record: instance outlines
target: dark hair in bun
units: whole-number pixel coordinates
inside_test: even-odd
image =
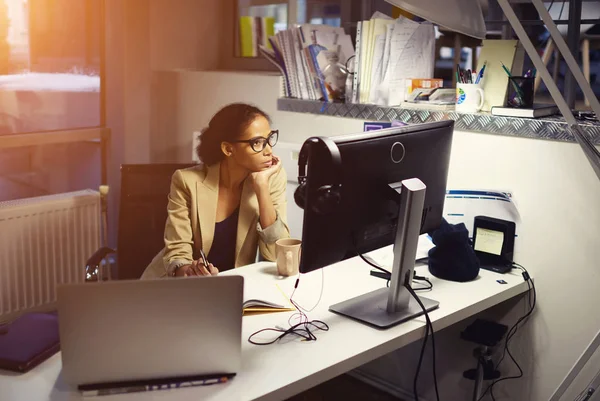
[[[248,104],[240,103],[234,103],[224,107],[215,114],[210,121],[208,127],[203,130],[200,136],[200,143],[196,150],[199,159],[206,165],[211,165],[221,162],[225,156],[221,149],[221,142],[232,142],[238,139],[247,128],[257,117],[261,116],[270,121],[269,116],[257,107]]]

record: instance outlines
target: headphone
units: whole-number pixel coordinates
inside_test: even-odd
[[[330,157],[335,184],[320,186],[316,191],[316,196],[311,196],[311,201],[310,208],[313,212],[324,215],[329,214],[336,210],[341,202],[341,180],[342,176],[341,171],[342,167],[340,151],[331,138],[323,137],[314,137],[306,140],[301,149],[299,154],[298,165],[298,181],[299,185],[294,193],[294,197],[296,204],[301,208],[305,210],[307,194],[307,182],[306,167],[311,149],[317,150],[323,153],[327,152]],[[320,149],[315,147],[320,146]]]

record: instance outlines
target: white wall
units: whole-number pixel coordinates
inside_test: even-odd
[[[573,144],[462,132],[455,132],[449,179],[450,187],[478,187],[508,189],[513,191],[522,219],[523,239],[516,260],[527,267],[534,278],[539,295],[537,312],[514,340],[515,355],[525,369],[525,379],[497,386],[497,399],[539,400],[546,400],[600,327],[600,316],[596,313],[596,305],[600,303],[600,272],[597,266],[600,259],[600,207],[600,184],[577,145]],[[165,72],[161,95],[175,100],[177,105],[167,119],[159,118],[163,128],[169,129],[169,142],[173,150],[168,157],[175,161],[189,161],[193,131],[203,128],[215,112],[225,104],[238,101],[254,103],[270,114],[283,141],[301,143],[311,135],[330,135],[361,131],[363,121],[276,111],[276,101],[279,91],[279,78],[265,75],[217,72]],[[445,399],[469,399],[472,383],[462,378],[462,370],[473,367],[472,346],[458,339],[459,333],[467,324],[450,328],[438,333],[439,377]],[[365,368],[406,389],[410,389],[418,344],[414,344]],[[499,306],[484,314],[511,324],[525,309],[524,301],[516,299]],[[423,378],[426,399],[433,399],[432,389],[428,385],[429,367],[425,366]],[[160,145],[151,149],[151,160],[161,153]]]

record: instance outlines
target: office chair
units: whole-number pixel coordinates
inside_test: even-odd
[[[98,281],[98,267],[104,258],[109,254],[117,252],[117,279],[138,279],[154,257],[164,246],[164,229],[167,216],[168,195],[170,190],[171,177],[176,170],[193,166],[196,164],[131,164],[121,166],[121,184],[120,207],[118,226],[117,251],[104,247],[100,249],[89,258],[86,267],[88,281]]]

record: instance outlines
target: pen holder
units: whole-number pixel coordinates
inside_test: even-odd
[[[533,108],[534,92],[534,77],[512,76],[514,77],[509,77],[507,95],[507,107],[520,108]]]

